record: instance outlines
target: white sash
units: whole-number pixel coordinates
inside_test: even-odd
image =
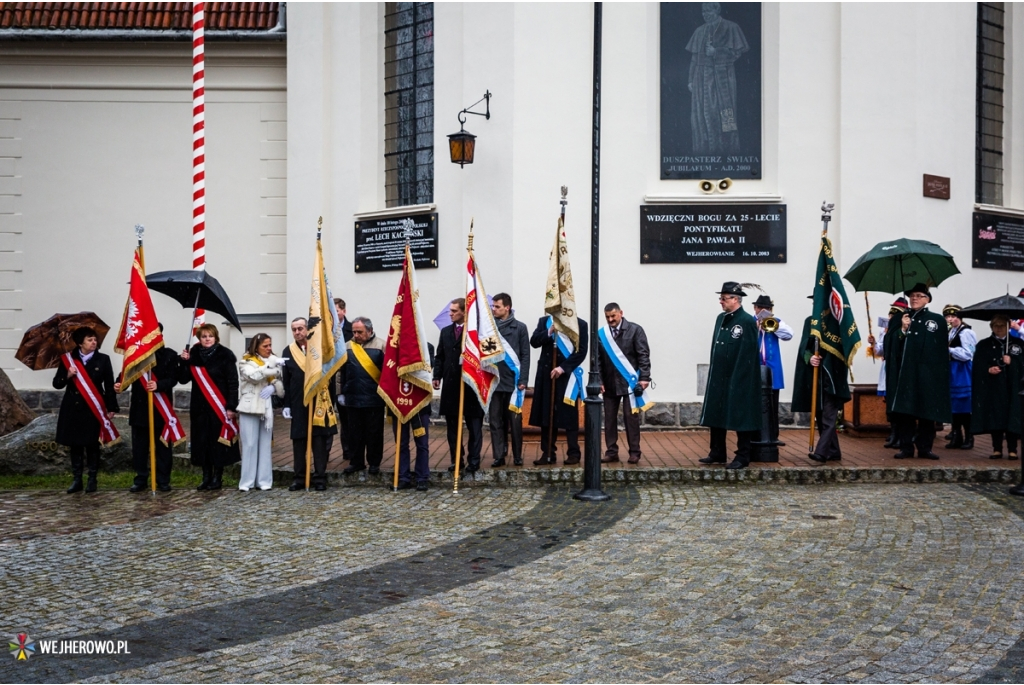
[[[507,341],[499,332],[498,335],[506,355],[504,361],[514,373],[515,377],[513,393],[511,397],[508,409],[516,413],[521,413],[524,395],[524,391],[519,388],[521,371],[521,363],[516,353]]]
[[[639,398],[632,391],[640,380],[636,371],[619,347],[608,327],[604,326],[598,332],[599,340],[605,352],[609,357],[613,365],[626,381],[630,391],[628,395],[632,413],[636,413],[650,409],[653,405],[648,396],[646,388]]]

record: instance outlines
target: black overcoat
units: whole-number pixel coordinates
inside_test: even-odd
[[[1022,369],[1022,353],[1024,349],[1019,339],[1011,337],[1008,345],[993,336],[980,341],[976,347],[972,367],[972,403],[971,434],[983,434],[995,431],[1006,431],[1017,434],[1021,432],[1020,398],[1019,394]],[[1004,367],[1002,361],[1005,349],[1011,360],[1010,365]],[[989,374],[989,367],[1000,367],[1003,371],[998,374]]]
[[[282,380],[285,390],[285,394],[282,402],[284,407],[289,407],[291,414],[290,440],[306,440],[308,426],[309,408],[303,404],[304,392],[305,370],[299,366],[293,357],[289,346],[282,352],[281,356],[285,361],[282,371]],[[327,384],[332,406],[337,404],[337,388],[340,372]],[[336,434],[338,430],[337,425],[332,426],[313,426],[312,434],[316,436]],[[355,361],[350,359],[348,363]]]
[[[433,379],[441,381],[441,392],[439,413],[448,418],[454,419],[458,417],[461,374],[461,340],[455,339],[455,323],[441,330],[434,360]],[[484,411],[470,386],[466,383],[463,414],[467,418],[483,418]]]
[[[814,352],[814,341],[811,335],[811,317],[807,317],[804,323],[798,355],[795,366],[794,381],[791,408],[792,412],[810,412],[813,381],[813,367],[810,362]],[[827,392],[845,402],[851,398],[848,380],[848,367],[838,356],[819,350],[823,361],[819,367],[819,390],[816,403],[819,413],[823,408],[822,392]]]
[[[887,375],[886,399],[888,411],[948,424],[951,420],[950,369],[948,338],[948,325],[941,315],[924,308],[911,312],[911,324],[905,335],[898,320],[891,356],[886,354],[887,371],[893,366],[891,375]],[[896,381],[892,386],[888,384],[889,377]]]
[[[190,460],[193,465],[202,466],[205,462],[217,466],[226,466],[240,461],[239,440],[228,446],[219,442],[222,425],[221,420],[210,405],[198,384],[193,382],[190,397]],[[225,407],[232,412],[238,405],[238,390],[239,382],[236,356],[231,350],[218,343],[208,359],[204,360],[199,352],[201,345],[197,344],[192,347],[187,361],[181,360],[178,366],[178,381],[183,384],[193,381],[192,367],[204,367],[225,400]]]
[[[705,397],[700,425],[737,431],[757,431],[761,426],[760,360],[758,351],[756,319],[741,307],[730,313],[722,312],[716,320]]]
[[[550,418],[552,356],[555,349],[554,338],[548,335],[548,317],[541,317],[531,337],[530,343],[533,348],[540,348],[541,352],[536,368],[529,425],[536,426],[548,426]],[[565,371],[555,382],[554,388],[556,405],[555,419],[557,428],[574,430],[579,428],[579,414],[576,406],[566,404],[563,400],[572,371],[581,365],[587,357],[589,341],[589,329],[586,321],[581,318],[578,320],[579,330],[579,346],[568,358],[563,359],[560,353],[557,365]],[[580,389],[585,392],[586,378],[584,378],[584,387]]]
[[[95,417],[74,381],[69,382],[66,368],[62,364],[58,368],[52,383],[55,389],[65,389],[59,412],[56,433],[56,443],[67,446],[88,446],[98,444],[101,424]],[[87,372],[101,396],[108,412],[118,412],[119,408],[114,387],[114,380],[110,358],[106,354],[96,351],[85,366]],[[71,353],[76,360],[81,361],[80,349],[76,347]]]
[[[157,380],[157,392],[171,394],[178,381],[178,363],[180,358],[173,350],[163,347],[156,351],[156,364],[151,371]],[[140,378],[131,384],[131,394],[129,412],[129,426],[148,427],[148,410],[147,393]],[[155,434],[158,438],[164,426],[164,421],[158,409],[154,403],[154,426]]]

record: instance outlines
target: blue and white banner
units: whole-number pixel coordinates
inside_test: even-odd
[[[524,396],[524,390],[520,390],[521,363],[516,353],[512,347],[505,338],[498,333],[501,343],[505,350],[505,359],[503,360],[514,373],[515,377],[514,386],[515,386],[508,409],[516,413],[521,413]]]
[[[639,381],[638,374],[617,344],[607,326],[603,326],[598,332],[599,341],[615,368],[626,381],[631,391],[627,394],[633,414],[650,409],[654,404],[649,400],[646,388],[639,398],[631,390],[636,387]]]
[[[569,377],[565,395],[562,401],[568,405],[575,405],[577,400],[581,400],[585,397],[584,393],[583,372],[580,367],[576,367]],[[568,359],[575,351],[575,347],[569,337],[565,334],[561,332],[556,332],[555,337],[555,341],[557,348],[563,359]],[[550,315],[548,318],[548,324],[549,330],[553,325],[553,320]]]

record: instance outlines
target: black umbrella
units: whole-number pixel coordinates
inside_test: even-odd
[[[229,298],[217,279],[204,270],[182,270],[180,271],[165,271],[151,274],[146,277],[147,286],[152,290],[169,296],[186,308],[191,307],[195,310],[201,308],[224,316],[228,323],[241,332],[242,330],[233,306]]]
[[[958,314],[959,319],[968,318],[979,320],[991,321],[997,316],[1004,316],[1011,320],[1024,318],[1024,303],[1020,298],[1007,294],[996,298],[975,304],[961,310]],[[1008,334],[1003,348],[1008,348],[1009,336]]]

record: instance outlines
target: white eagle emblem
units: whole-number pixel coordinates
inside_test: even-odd
[[[936,332],[938,329],[938,324],[932,320],[928,320],[925,324],[926,329],[930,332]]]
[[[731,328],[731,334],[732,338],[737,339],[741,337],[743,333],[743,329],[741,325],[737,324]]]
[[[131,340],[135,339],[141,328],[142,323],[138,316],[138,307],[130,296],[128,303],[125,324],[125,340]]]
[[[1015,345],[1010,345],[1009,348],[1010,354],[1015,355],[1020,355],[1021,353],[1021,348],[1019,345],[1013,344]]]

